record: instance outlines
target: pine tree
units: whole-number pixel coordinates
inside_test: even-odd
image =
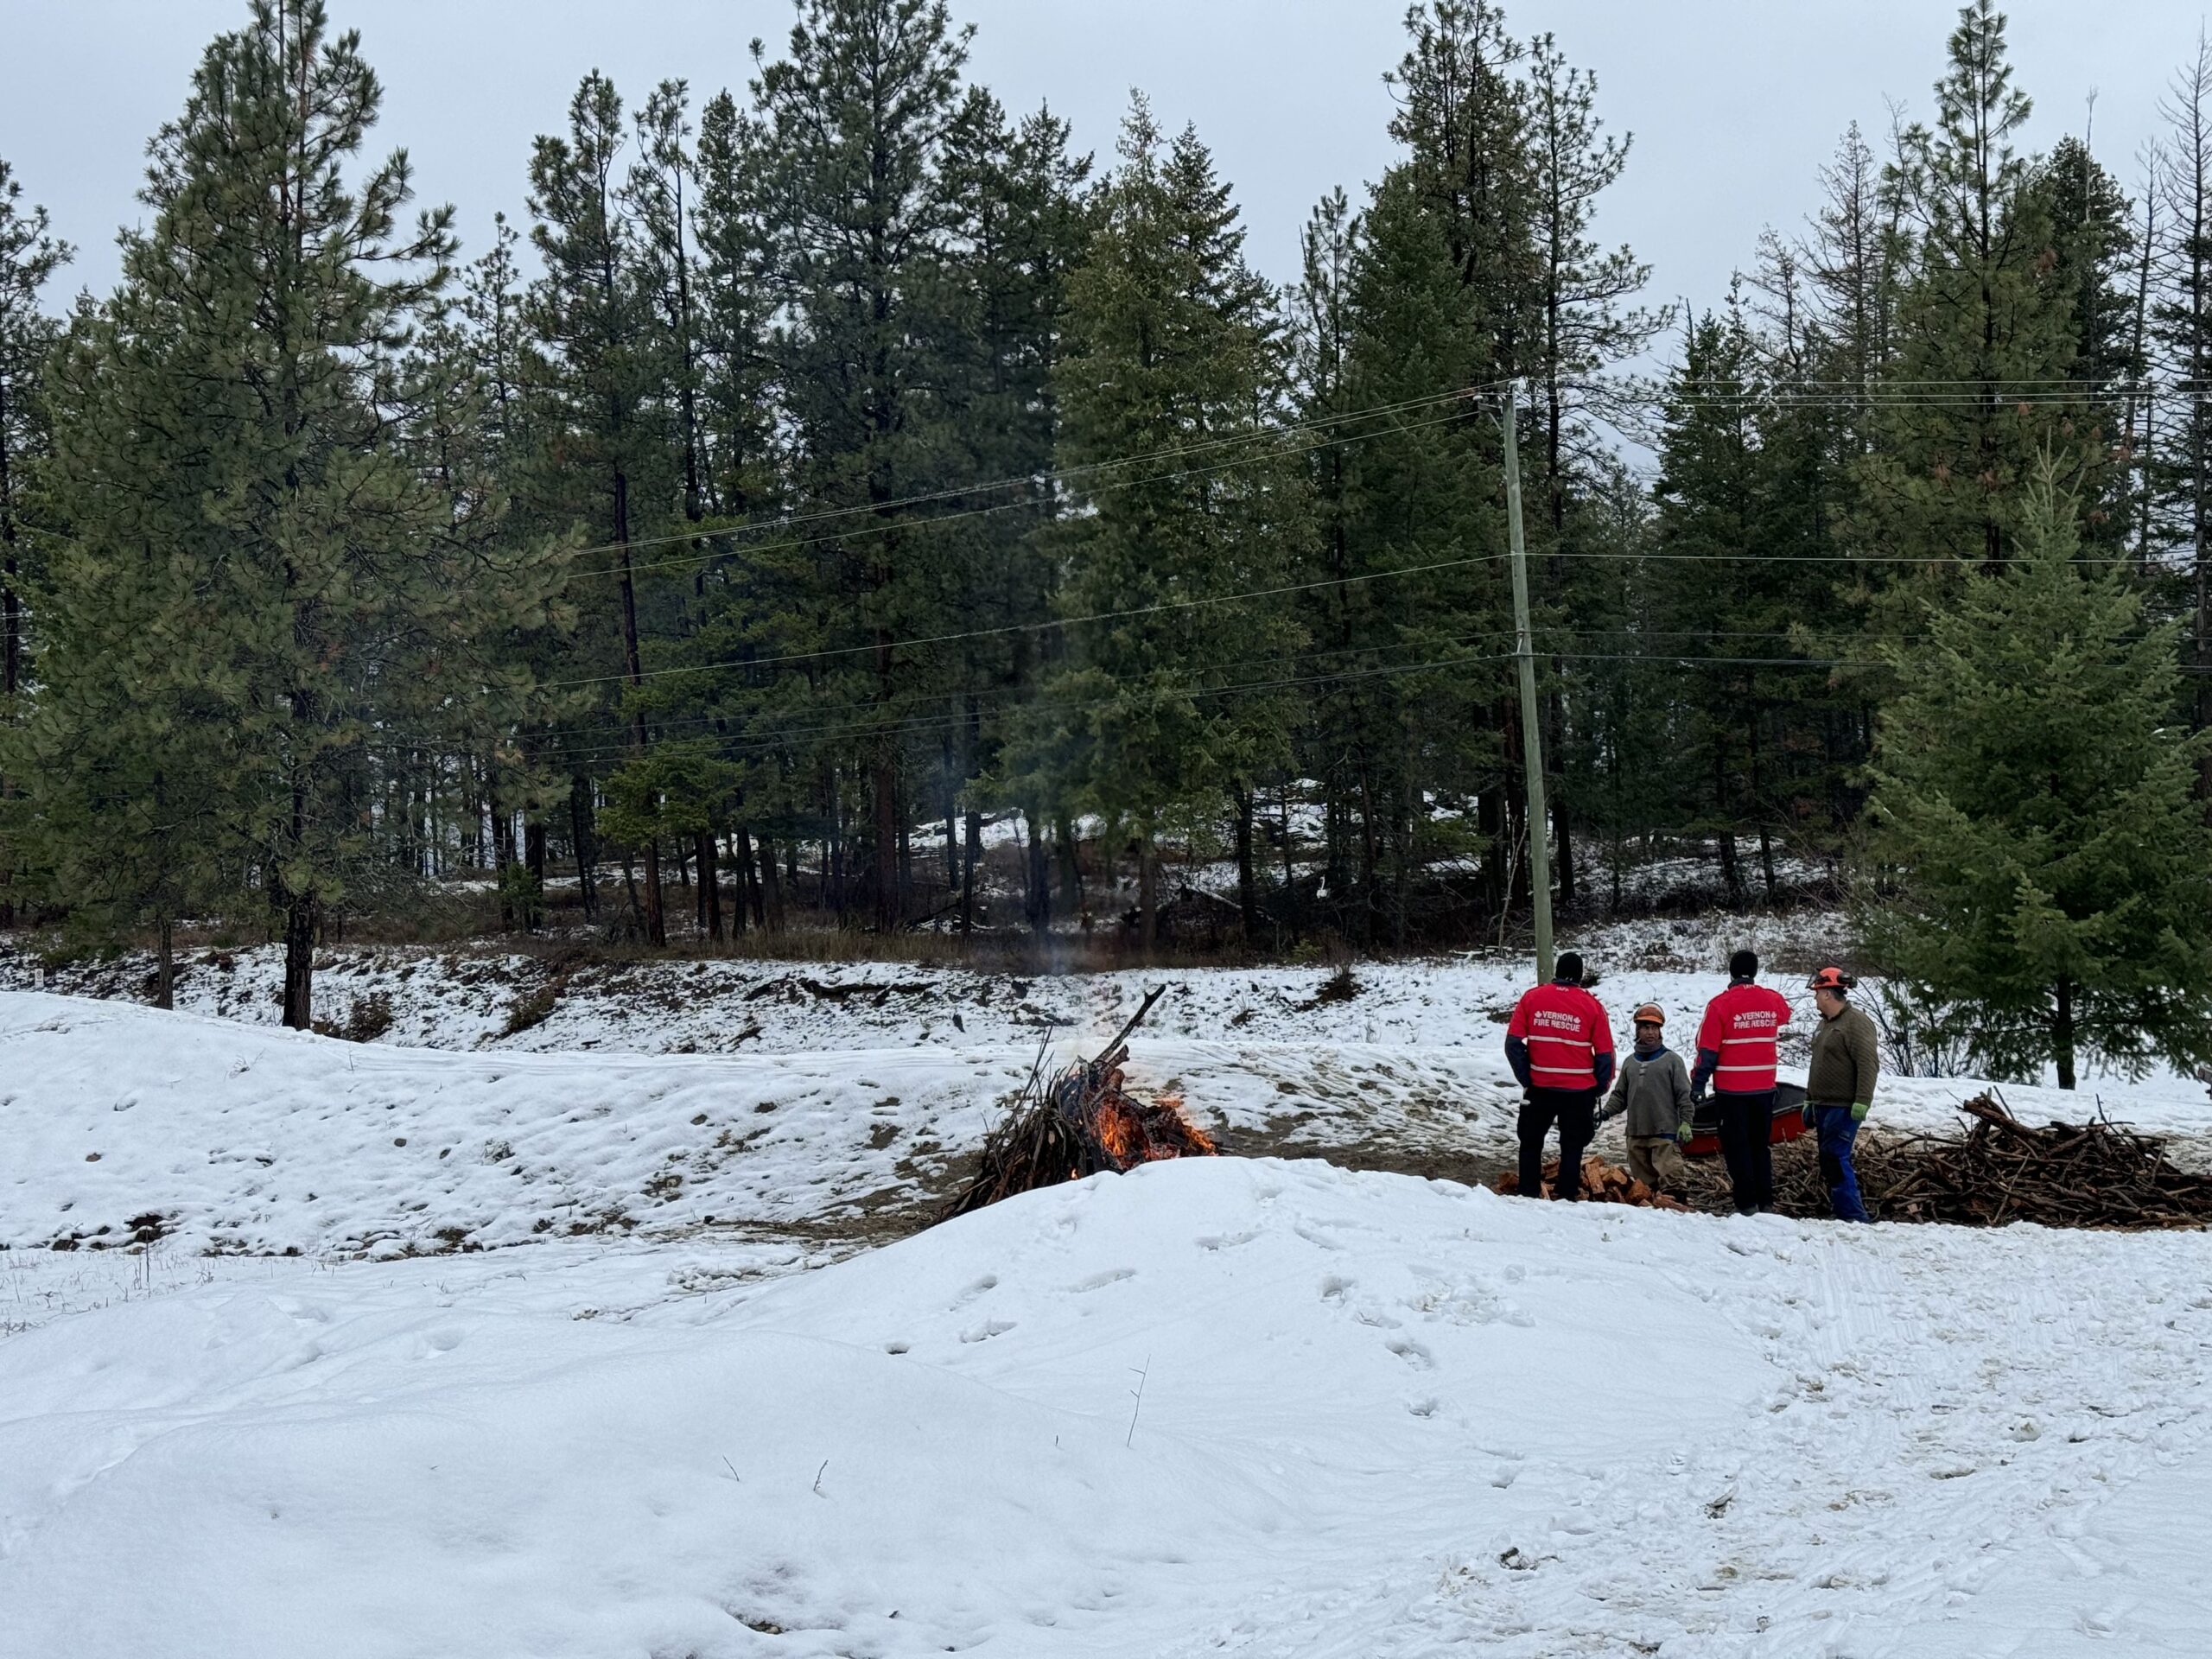
[[[2202,1011],[2212,991],[2212,836],[2193,797],[2194,769],[2209,741],[2177,731],[2178,626],[2144,628],[2143,606],[2120,570],[2080,561],[2074,504],[2057,493],[2051,467],[2028,494],[2017,554],[1999,579],[1970,583],[1948,604],[1928,607],[1922,642],[1889,649],[1899,692],[1882,715],[1872,805],[1879,861],[1901,891],[1872,920],[1867,939],[1878,959],[1931,1003],[1952,1008],[1974,1052],[1997,1076],[2030,1075],[2055,1062],[2061,1087],[2075,1087],[2079,1052],[2092,1051],[2133,1074],[2155,1057],[2190,1067],[2212,1058],[2212,1031]]]
[[[60,328],[39,307],[42,287],[73,255],[68,245],[48,234],[49,217],[44,207],[22,207],[22,188],[5,160],[0,158],[0,723],[17,718],[17,699],[26,685],[28,647],[22,588],[35,569],[22,522],[28,471],[47,451],[49,435],[42,391],[45,363]],[[0,927],[14,920],[16,859],[6,841],[0,838]],[[0,811],[16,790],[4,765],[0,765]]]
[[[1969,0],[1948,41],[1949,70],[1936,85],[1936,124],[1907,128],[1891,184],[1904,200],[1911,246],[1895,320],[1889,377],[1880,394],[1879,451],[1868,467],[1870,538],[1891,553],[1978,562],[1993,569],[2013,539],[2012,517],[2039,456],[2047,450],[2063,456],[2070,477],[2082,481],[2102,460],[2089,435],[2088,404],[2063,387],[2077,356],[2073,328],[2079,285],[2061,280],[2050,197],[2014,141],[2032,111],[2031,99],[2013,85],[2004,16],[1993,0]]]
[[[528,315],[540,355],[543,400],[549,407],[542,471],[545,491],[604,552],[597,556],[607,597],[593,607],[595,678],[626,681],[627,766],[613,830],[643,855],[644,890],[638,920],[649,944],[666,943],[657,793],[649,769],[640,593],[632,543],[657,526],[662,504],[671,499],[665,363],[644,274],[640,228],[617,170],[626,137],[621,101],[613,84],[594,70],[571,99],[568,136],[540,136],[531,162],[532,238],[545,270],[529,294]],[[574,792],[588,799],[595,753],[588,744],[573,752]],[[610,628],[616,651],[604,654]]]
[[[2158,250],[2157,294],[2152,315],[2156,347],[2174,378],[2177,403],[2170,440],[2152,459],[2148,487],[2160,517],[2171,524],[2185,553],[2189,581],[2190,661],[2196,684],[2190,710],[2193,730],[2212,729],[2212,40],[2201,32],[2194,57],[2179,71],[2160,107],[2167,124],[2169,159],[2162,176],[2169,228]],[[2201,792],[2212,798],[2212,759],[2201,772]]]
[[[870,893],[876,927],[887,931],[903,923],[909,778],[905,726],[942,690],[943,661],[899,649],[899,640],[942,632],[941,546],[922,513],[893,505],[944,487],[953,436],[941,386],[954,289],[944,277],[957,215],[943,175],[946,146],[959,119],[968,33],[954,29],[943,0],[799,0],[786,58],[763,63],[753,89],[762,133],[759,218],[782,290],[784,325],[776,331],[777,378],[792,435],[795,504],[845,514],[842,534],[814,551],[810,570],[790,569],[792,588],[821,634],[798,648],[865,651],[826,659],[810,691],[848,710],[865,704],[868,725],[859,741],[817,753],[830,818],[843,822],[847,785],[837,760],[855,754],[865,785]]]
[[[707,459],[704,493],[715,512],[733,520],[753,518],[773,511],[782,498],[785,466],[777,433],[772,321],[777,298],[760,187],[766,162],[764,129],[725,91],[707,102],[702,112],[697,154],[697,205],[693,219],[698,254],[702,444]]]
[[[1124,122],[1120,166],[1103,188],[1099,227],[1088,259],[1069,279],[1070,346],[1055,378],[1062,423],[1061,467],[1087,469],[1200,443],[1216,461],[1197,471],[1167,461],[1081,476],[1074,486],[1080,506],[1062,537],[1063,607],[1072,615],[1123,613],[1116,621],[1071,629],[1070,662],[1051,684],[1027,746],[1032,766],[1077,806],[1127,827],[1139,857],[1141,942],[1156,939],[1160,832],[1206,820],[1226,794],[1240,815],[1249,813],[1253,779],[1287,758],[1288,719],[1281,659],[1297,638],[1287,612],[1265,601],[1217,601],[1281,585],[1310,518],[1274,429],[1287,391],[1287,365],[1268,284],[1245,263],[1237,209],[1194,132],[1165,139],[1141,97]]]
[[[1731,903],[1741,904],[1747,893],[1736,837],[1754,804],[1749,798],[1747,734],[1757,730],[1750,677],[1728,658],[1755,656],[1744,638],[1746,620],[1764,608],[1751,602],[1766,567],[1743,556],[1759,546],[1758,527],[1764,503],[1759,417],[1762,398],[1757,346],[1736,294],[1726,312],[1707,314],[1688,328],[1684,358],[1669,386],[1659,478],[1654,482],[1657,548],[1673,564],[1658,610],[1654,650],[1672,659],[1686,677],[1676,694],[1688,715],[1682,748],[1675,753],[1692,829],[1713,836]]]
[[[1069,275],[1085,257],[1092,224],[1087,189],[1092,159],[1071,152],[1069,126],[1046,108],[1013,124],[991,94],[971,88],[947,143],[944,177],[954,213],[954,256],[944,270],[958,319],[948,341],[947,393],[957,443],[948,463],[967,480],[1040,481],[1007,485],[976,499],[995,508],[956,532],[943,532],[945,613],[960,635],[952,692],[957,706],[938,729],[949,886],[957,890],[962,931],[974,925],[985,777],[996,772],[1022,702],[1035,694],[1044,665],[1039,645],[1055,583],[1048,546],[1060,496],[1042,477],[1052,470],[1059,424],[1055,377],[1066,340]],[[1042,859],[1032,861],[1027,910],[1034,926],[1050,920]],[[1029,843],[1042,850],[1042,801],[1033,793],[1018,803],[1029,816]]]
[[[1832,348],[1827,367],[1837,383],[1851,388],[1870,388],[1883,373],[1890,356],[1900,257],[1896,221],[1900,196],[1885,182],[1873,152],[1854,122],[1819,175],[1822,200],[1815,215],[1806,271],[1818,298],[1821,322]],[[1845,411],[1851,451],[1862,454],[1871,443],[1871,425],[1862,408],[1853,405]]]
[[[1358,900],[1345,919],[1355,939],[1405,941],[1417,880],[1434,859],[1489,853],[1494,870],[1510,850],[1496,824],[1483,823],[1487,846],[1468,837],[1464,808],[1486,798],[1495,803],[1502,753],[1495,711],[1504,695],[1505,568],[1497,559],[1506,547],[1495,397],[1466,403],[1452,395],[1485,379],[1495,347],[1451,253],[1444,223],[1422,200],[1410,168],[1386,175],[1364,218],[1346,289],[1345,402],[1353,410],[1412,406],[1402,415],[1356,420],[1338,427],[1342,522],[1330,541],[1329,588],[1315,592],[1306,620],[1318,649],[1313,671],[1321,746],[1347,799],[1346,830],[1357,825],[1357,880],[1332,887]],[[1489,896],[1494,910],[1504,899],[1503,882]]]
[[[363,780],[382,753],[383,694],[394,685],[464,701],[483,683],[480,645],[537,585],[525,569],[489,584],[454,524],[453,504],[404,432],[425,391],[410,383],[407,353],[450,275],[448,209],[397,227],[412,188],[404,153],[346,178],[377,115],[381,92],[352,34],[332,35],[319,0],[254,0],[248,24],[207,49],[184,112],[156,138],[144,197],[154,223],[124,239],[124,280],[110,302],[81,318],[54,385],[53,497],[70,537],[40,602],[54,631],[30,728],[49,824],[75,823],[99,839],[71,859],[139,860],[172,873],[143,903],[171,907],[214,871],[233,892],[250,886],[282,918],[286,1024],[310,1024],[314,953],[323,922],[365,877],[373,805]],[[143,823],[117,809],[159,780],[153,818]]]
[[[2067,310],[2068,356],[2061,377],[2079,389],[2079,407],[2065,433],[2082,456],[2083,472],[2075,487],[2082,497],[2084,542],[2094,552],[2119,556],[2134,538],[2133,457],[2128,454],[2127,417],[2144,364],[2134,287],[2138,251],[2132,202],[2083,141],[2069,136],[2062,139],[2036,170],[2041,215],[2050,228],[2052,262],[2048,284]]]
[[[1628,304],[1649,283],[1650,270],[1625,246],[1603,250],[1590,234],[1599,200],[1626,170],[1632,140],[1606,134],[1596,113],[1597,79],[1568,63],[1548,33],[1531,41],[1523,83],[1529,147],[1535,159],[1535,235],[1541,323],[1530,364],[1538,405],[1539,485],[1551,598],[1573,611],[1584,608],[1572,591],[1577,511],[1584,480],[1601,470],[1583,416],[1599,375],[1643,350],[1663,321],[1663,315]],[[1572,822],[1574,793],[1563,776],[1550,793],[1560,902],[1570,907],[1577,898]],[[1547,696],[1546,742],[1554,767],[1567,764],[1569,742],[1567,690],[1558,683],[1566,660],[1553,658],[1554,685]]]
[[[1470,348],[1455,355],[1465,366],[1457,388],[1487,385],[1530,372],[1542,332],[1544,263],[1540,245],[1541,167],[1529,131],[1529,100],[1519,80],[1527,49],[1507,32],[1503,10],[1490,0],[1430,0],[1408,10],[1408,49],[1389,80],[1399,103],[1389,130],[1402,149],[1402,184],[1443,243],[1459,285],[1452,321]],[[1472,728],[1502,734],[1498,766],[1475,800],[1483,861],[1482,897],[1494,915],[1523,898],[1529,869],[1516,850],[1528,844],[1519,731],[1501,676],[1496,700]],[[1489,474],[1469,483],[1495,500],[1499,493],[1497,440],[1471,427],[1466,440],[1492,462]],[[1532,545],[1539,556],[1547,551],[1548,518],[1538,512],[1531,524]]]

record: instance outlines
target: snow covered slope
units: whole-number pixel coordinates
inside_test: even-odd
[[[791,1233],[833,1222],[846,1236],[935,1205],[1037,1057],[1036,1039],[717,1055],[606,1052],[458,1052],[358,1044],[90,999],[0,992],[0,1246],[105,1248],[129,1242],[147,1217],[186,1249],[235,1252],[385,1253],[490,1247],[584,1232],[742,1227]],[[1144,1036],[1134,1067],[1138,1085],[1174,1092],[1236,1153],[1338,1153],[1352,1162],[1476,1180],[1511,1160],[1516,1092],[1488,1022],[1481,1045]],[[1949,1128],[1956,1103],[1984,1086],[1967,1080],[1885,1081],[1876,1128]],[[2153,1094],[2107,1099],[2114,1114],[2194,1141],[2180,1154],[2202,1161],[2212,1109]],[[2006,1097],[2031,1121],[2084,1112],[2092,1103],[2051,1090],[2014,1089]],[[1096,1046],[1111,1011],[1060,1035],[1058,1053]]]
[[[2109,1633],[2100,1651],[2196,1654],[2212,1536],[2201,1483],[2212,1447],[2212,1240],[1853,1228],[1537,1205],[1450,1185],[1302,1164],[1224,1160],[1163,1166],[1033,1195],[849,1262],[766,1282],[715,1274],[720,1246],[577,1241],[430,1262],[212,1262],[198,1282],[56,1320],[0,1343],[0,1648],[6,1659],[226,1659],[932,1655],[1395,1656],[2048,1655]],[[43,1254],[10,1274],[78,1272],[86,1259]]]

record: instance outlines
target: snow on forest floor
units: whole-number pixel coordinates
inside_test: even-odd
[[[471,1256],[389,1262],[11,1255],[7,1275],[114,1274],[110,1301],[0,1344],[0,1656],[354,1657],[1017,1655],[1607,1656],[2196,1654],[2211,1575],[2212,1239],[1746,1221],[1528,1204],[1449,1184],[1264,1160],[1169,1164],[1035,1194],[836,1264],[779,1276],[751,1245],[574,1239]]]
[[[2193,1654],[2212,1573],[2212,1239],[1713,1219],[1506,1201],[1462,1185],[1510,1156],[1513,1095],[1499,1047],[1519,965],[1477,957],[1357,966],[1357,995],[1322,1000],[1323,968],[1020,977],[899,964],[583,962],[567,973],[509,954],[344,950],[317,978],[334,1020],[359,996],[390,999],[390,1032],[358,1044],[278,1029],[272,951],[195,963],[172,1015],[133,1006],[128,959],[0,997],[0,1656],[891,1656],[977,1649],[1015,1655],[1754,1655]],[[1178,986],[1136,1043],[1136,1085],[1176,1093],[1242,1157],[1096,1179],[917,1233],[1039,1052],[1089,1052],[1160,982]],[[1581,938],[1615,1017],[1654,997],[1687,1029],[1739,937],[1765,950],[1801,1007],[1803,958],[1841,951],[1831,918],[1636,924]],[[2109,1111],[2212,1154],[2203,1085],[2171,1076],[2096,1088]],[[1886,1079],[1879,1124],[1945,1128],[1971,1079]],[[2089,1097],[2008,1087],[2023,1117],[2080,1116]],[[32,982],[28,959],[0,952],[0,988]]]

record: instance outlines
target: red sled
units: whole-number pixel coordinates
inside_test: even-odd
[[[1782,1081],[1777,1084],[1770,1134],[1770,1144],[1780,1144],[1797,1138],[1807,1132],[1802,1116],[1807,1090],[1800,1085]],[[1683,1149],[1688,1156],[1709,1156],[1720,1152],[1717,1105],[1711,1094],[1694,1109],[1692,1122],[1693,1135]]]

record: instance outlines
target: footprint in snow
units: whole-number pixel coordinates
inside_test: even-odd
[[[963,1343],[969,1344],[982,1343],[1016,1328],[1016,1322],[1009,1320],[988,1319],[962,1332],[958,1339]]]
[[[1136,1274],[1136,1269],[1129,1268],[1118,1268],[1100,1272],[1077,1282],[1069,1287],[1071,1294],[1086,1294],[1134,1278]]]
[[[987,1274],[963,1288],[949,1305],[948,1311],[956,1311],[967,1306],[978,1297],[996,1287],[999,1282],[995,1274]]]
[[[1217,1251],[1243,1245],[1250,1242],[1259,1235],[1255,1231],[1248,1230],[1233,1234],[1201,1236],[1195,1242],[1198,1248],[1210,1251]]]
[[[1436,1368],[1433,1354],[1422,1344],[1406,1337],[1391,1338],[1385,1345],[1389,1351],[1418,1370],[1427,1370]]]

